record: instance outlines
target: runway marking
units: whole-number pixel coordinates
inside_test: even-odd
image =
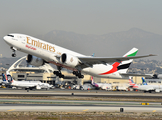
[[[14,111],[16,109],[9,109],[11,110],[6,110],[9,111]]]
[[[151,111],[154,112],[156,112],[156,110]]]
[[[84,109],[86,110],[82,110],[84,111],[88,111],[90,109]]]

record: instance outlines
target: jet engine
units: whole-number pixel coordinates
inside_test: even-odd
[[[63,53],[61,56],[61,61],[62,63],[68,65],[66,66],[74,67],[78,65],[79,65],[79,59],[76,57],[69,54]]]
[[[35,56],[33,56],[29,54],[28,53],[26,60],[28,64],[38,67],[39,66],[41,66],[45,64],[45,61],[42,59]]]

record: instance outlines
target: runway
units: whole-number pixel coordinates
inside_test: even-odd
[[[23,106],[2,106],[0,107],[0,111],[41,111],[62,112],[60,111],[65,112],[81,112],[86,111],[86,112],[90,111],[89,112],[95,111],[112,112],[120,112],[120,109],[123,108],[124,110],[124,112],[162,112],[162,108],[160,107],[161,108],[153,107],[134,107],[136,106],[132,107],[133,106],[128,107],[118,106],[114,107],[108,106],[103,107],[99,106],[32,106],[34,105],[29,106],[25,106],[21,105]]]
[[[2,104],[0,104],[0,111],[41,111],[61,112],[85,112],[89,111],[90,112],[95,111],[114,112],[120,112],[121,107],[124,111],[125,112],[162,112],[162,107],[160,102],[150,102],[149,105],[142,105],[141,102],[126,102],[108,101],[89,101],[71,100],[41,100],[29,99],[31,100],[25,99],[0,99],[0,103],[4,103]]]
[[[162,93],[150,93],[134,92],[130,92],[114,91],[100,91],[95,90],[89,91],[73,90],[65,90],[67,89],[63,90],[57,89],[47,91],[45,90],[34,90],[36,91],[31,90],[28,92],[25,90],[18,90],[8,89],[10,90],[6,89],[0,89],[0,96],[30,96],[41,97],[52,96],[56,96],[73,97],[71,96],[76,97],[103,97],[120,98],[142,98],[140,99],[145,98],[143,99],[149,98],[147,99],[153,98],[162,99]]]
[[[162,97],[161,93],[156,94],[132,92],[119,92],[91,91],[63,90],[59,90],[41,91],[43,90],[37,91],[31,91],[27,92],[26,90],[15,90],[1,89],[0,92],[0,111],[6,112],[17,111],[38,111],[65,112],[90,112],[94,111],[115,112],[120,112],[121,107],[125,112],[162,112],[162,103],[160,102],[147,102],[147,100],[157,98],[158,100],[162,98]],[[102,99],[105,98],[110,98],[117,99],[123,98],[127,101],[103,101]],[[142,99],[146,98],[144,103],[148,103],[142,106],[142,102],[138,98]],[[128,101],[127,97],[128,98],[135,99],[137,98],[138,102],[134,101]],[[87,100],[90,98],[101,98],[101,100]],[[86,100],[79,100],[82,98],[80,97],[86,98]],[[56,100],[55,97],[56,99],[59,95],[59,99]],[[60,99],[63,98],[67,100]],[[72,99],[74,100],[68,100],[70,99],[68,98]]]
[[[52,104],[48,105],[42,104],[43,105],[33,104],[23,104],[25,105],[17,104],[12,104],[14,105],[8,104],[6,105],[2,104],[4,105],[0,105],[0,111],[41,111],[62,112],[79,112],[88,111],[90,112],[95,111],[112,112],[120,112],[121,107],[124,111],[125,112],[162,112],[162,107],[160,106],[144,106],[128,105],[129,106],[123,105],[114,105],[116,106],[110,105],[78,105],[56,105]]]

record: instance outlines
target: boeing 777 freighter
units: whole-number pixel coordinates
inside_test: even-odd
[[[80,78],[81,78],[85,77],[81,73],[86,73],[93,76],[97,77],[112,78],[127,78],[129,75],[126,73],[129,67],[133,60],[134,59],[152,56],[154,55],[135,56],[138,51],[137,47],[132,49],[122,57],[100,57],[86,56],[67,49],[58,46],[42,40],[32,37],[28,35],[20,34],[10,34],[6,36],[4,36],[4,38],[5,42],[10,46],[13,51],[12,57],[16,57],[16,50],[27,53],[27,62],[32,65],[36,66],[40,66],[46,63],[51,63],[56,65],[58,69],[58,71],[56,71],[52,72],[61,78],[64,78],[64,76],[61,72],[61,68],[66,68],[73,71],[73,74]],[[109,64],[112,63],[114,64]]]

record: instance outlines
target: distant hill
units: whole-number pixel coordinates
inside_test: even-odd
[[[138,55],[149,54],[155,54],[159,55],[156,57],[144,58],[147,59],[152,59],[161,60],[162,58],[161,53],[162,35],[160,35],[149,32],[136,28],[132,28],[131,30],[125,31],[110,33],[102,35],[88,35],[78,34],[73,32],[69,32],[56,30],[51,31],[44,35],[35,36],[39,38],[55,44],[75,51],[81,53],[81,54],[90,55],[95,52],[95,56],[105,56],[109,57],[116,56],[121,56],[131,49],[131,48],[135,47],[139,48],[139,50]],[[0,40],[0,54],[3,54],[3,56],[10,57],[12,52],[3,40]],[[18,57],[26,55],[19,52],[17,53]]]
[[[102,35],[88,35],[78,34],[71,32],[59,31],[57,30],[51,31],[43,36],[41,36],[41,39],[46,40],[60,46],[73,50],[86,55],[90,55],[94,52],[96,56],[105,56],[109,57],[114,56],[120,56],[124,54],[131,49],[131,48],[136,47],[140,50],[139,51],[138,55],[147,54],[156,54],[159,56],[150,58],[153,59],[162,59],[161,53],[162,35],[155,34],[150,32],[144,31],[140,29],[136,28],[129,29],[131,30],[121,32],[111,33],[106,34]]]

